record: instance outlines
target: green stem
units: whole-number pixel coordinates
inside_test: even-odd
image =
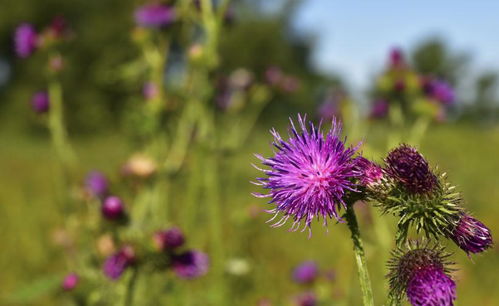
[[[359,280],[362,294],[363,302],[364,306],[373,306],[374,304],[373,295],[365,257],[364,250],[360,234],[358,225],[353,206],[353,204],[349,204],[351,205],[347,205],[346,216],[347,223],[349,228],[351,232],[351,237],[353,242],[354,250],[358,272]]]
[[[133,305],[134,297],[134,293],[138,278],[138,268],[134,267],[132,271],[132,274],[129,279],[128,282],[125,294],[124,305],[125,306],[131,306]]]

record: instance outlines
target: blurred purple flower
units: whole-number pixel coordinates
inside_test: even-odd
[[[111,220],[115,220],[120,218],[124,216],[124,206],[122,201],[119,197],[115,196],[110,196],[106,198],[102,204],[102,213],[105,218]]]
[[[265,78],[267,82],[271,85],[275,85],[279,84],[283,76],[283,72],[282,71],[279,67],[275,66],[270,66],[265,72]]]
[[[377,183],[381,181],[383,177],[383,171],[381,167],[365,158],[361,156],[356,159],[356,161],[358,170],[361,172],[360,179],[360,184],[363,186],[368,186]]]
[[[400,48],[396,47],[391,49],[389,58],[390,66],[393,68],[400,68],[404,66],[405,64],[405,62],[402,50]]]
[[[50,29],[53,34],[56,38],[60,38],[63,37],[66,32],[68,27],[66,19],[62,16],[56,16],[52,21],[50,25]]]
[[[14,35],[15,49],[17,55],[22,58],[27,58],[36,50],[37,46],[37,40],[38,40],[36,31],[32,25],[27,23],[22,23],[24,24],[19,25],[16,30]]]
[[[373,118],[379,119],[383,118],[387,116],[389,111],[389,104],[386,100],[382,99],[375,101],[371,109],[370,117]]]
[[[305,261],[294,269],[293,273],[293,277],[294,281],[300,284],[308,284],[312,283],[317,279],[319,272],[319,270],[317,264],[313,261]]]
[[[297,78],[293,76],[285,76],[281,81],[280,86],[282,90],[288,93],[290,93],[294,92],[298,90],[300,86],[300,80]]]
[[[454,89],[447,82],[440,80],[436,80],[433,82],[432,91],[432,96],[443,104],[446,105],[450,105],[454,102],[455,98],[455,96]]]
[[[314,292],[305,292],[295,297],[295,305],[298,306],[313,306],[317,305],[317,298]]]
[[[130,246],[126,246],[118,252],[108,257],[105,261],[102,267],[102,270],[105,276],[112,280],[116,280],[120,278],[124,271],[135,262],[135,254],[133,248]]]
[[[172,259],[172,267],[177,276],[184,279],[192,279],[197,278],[204,275],[208,272],[209,264],[209,259],[208,255],[202,252],[194,250],[190,250],[185,252],[178,255],[174,255]]]
[[[143,87],[143,88],[142,92],[145,99],[147,100],[151,100],[157,97],[159,93],[159,91],[156,85],[152,82],[146,82]]]
[[[183,245],[185,241],[185,238],[183,233],[180,229],[176,227],[171,228],[163,231],[159,231],[154,234],[153,239],[155,245],[158,249],[163,251],[166,250],[173,250]]]
[[[37,113],[44,113],[48,111],[50,107],[50,102],[48,94],[46,91],[40,91],[35,93],[32,97],[31,101],[32,109]]]
[[[160,28],[169,25],[174,21],[175,17],[175,12],[173,8],[169,6],[160,4],[149,4],[139,7],[135,12],[135,22],[140,26],[148,28]]]
[[[467,253],[479,253],[484,251],[492,246],[492,236],[490,231],[483,223],[471,216],[467,214],[463,214],[449,237],[462,249]]]
[[[94,196],[99,198],[105,196],[108,192],[108,181],[104,174],[102,172],[96,171],[92,171],[87,175],[85,183],[86,185],[87,190]]]
[[[321,119],[329,121],[332,120],[340,115],[340,110],[339,112],[337,100],[333,99],[328,99],[322,103],[319,107],[318,110],[318,114]]]
[[[260,159],[265,166],[270,166],[271,170],[258,169],[264,172],[268,177],[258,178],[255,184],[269,190],[269,194],[253,193],[258,197],[268,197],[272,199],[268,202],[276,207],[268,211],[274,214],[273,220],[282,212],[282,218],[272,226],[274,227],[281,226],[291,217],[294,221],[290,230],[297,231],[304,219],[304,226],[302,231],[310,227],[313,219],[322,217],[324,226],[327,226],[327,218],[334,218],[340,222],[341,219],[337,211],[341,206],[345,207],[344,197],[346,192],[356,190],[352,179],[357,178],[360,174],[356,167],[356,163],[353,156],[358,148],[345,147],[345,143],[340,139],[341,127],[334,119],[331,128],[325,138],[321,131],[321,126],[316,127],[309,121],[309,130],[306,126],[306,117],[298,116],[299,130],[295,127],[294,122],[290,119],[291,124],[290,137],[287,142],[272,128],[271,133],[274,137],[273,145],[277,150],[273,158],[265,158],[257,154],[256,157]]]
[[[61,287],[66,291],[70,291],[72,290],[78,285],[79,281],[79,276],[75,273],[71,273],[67,275],[66,275],[62,282]]]

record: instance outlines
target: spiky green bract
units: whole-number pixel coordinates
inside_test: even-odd
[[[446,174],[444,173],[437,176],[438,182],[432,192],[428,193],[413,193],[407,192],[406,188],[394,179],[386,176],[379,183],[368,190],[368,198],[386,214],[391,214],[399,218],[397,225],[398,229],[396,240],[398,245],[402,244],[406,241],[408,233],[412,226],[418,233],[423,232],[429,238],[436,238],[449,235],[448,231],[455,227],[460,218],[462,209],[460,206],[461,198],[459,193],[455,192],[455,187],[446,182]]]
[[[413,288],[408,286],[419,279],[422,271],[438,272],[436,274],[437,278],[443,278],[448,281],[448,290],[439,290],[443,288],[435,288],[433,293],[434,297],[428,296],[427,300],[442,300],[442,292],[446,299],[452,301],[455,297],[455,286],[449,274],[456,269],[450,268],[454,263],[449,261],[448,258],[451,254],[445,251],[444,247],[439,245],[431,245],[427,242],[423,241],[408,241],[404,247],[398,247],[391,252],[392,257],[388,263],[388,267],[389,271],[386,277],[388,278],[390,289],[389,293],[390,297],[393,301],[399,302],[403,299],[404,294],[408,294],[409,299],[418,292],[407,292]],[[424,305],[438,305],[429,303]],[[428,291],[432,292],[431,287]]]

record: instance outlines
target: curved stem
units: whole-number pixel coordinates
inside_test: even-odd
[[[347,205],[346,216],[347,223],[351,233],[358,272],[359,279],[363,300],[364,306],[373,306],[374,304],[373,295],[364,252],[362,241],[361,239],[358,225],[353,206],[353,204],[349,204],[351,205]]]

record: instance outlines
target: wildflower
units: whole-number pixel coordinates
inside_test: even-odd
[[[389,111],[389,103],[385,100],[376,100],[373,105],[371,110],[370,117],[373,118],[383,118],[387,116]]]
[[[435,247],[421,246],[416,243],[409,247],[408,251],[398,249],[393,252],[394,257],[389,261],[389,272],[388,276],[390,285],[390,293],[393,298],[400,300],[405,292],[410,303],[414,306],[431,306],[436,305],[451,306],[456,298],[455,283],[449,275],[449,263],[445,261],[449,254],[445,253],[442,247]]]
[[[176,227],[169,228],[171,229],[156,232],[153,236],[153,241],[155,245],[158,250],[172,250],[182,246],[185,242],[185,238],[181,230]]]
[[[357,163],[357,167],[361,174],[359,178],[360,185],[365,186],[371,185],[380,182],[383,178],[383,171],[381,167],[365,158],[360,156],[356,159]]]
[[[478,253],[482,252],[491,247],[492,243],[492,238],[490,230],[481,222],[473,217],[467,214],[463,213],[457,224],[449,236],[459,247],[467,253]]]
[[[299,306],[313,306],[317,305],[317,299],[316,295],[312,292],[305,292],[295,297],[295,301],[294,305]]]
[[[175,13],[173,8],[166,5],[156,4],[149,4],[138,8],[135,12],[135,22],[140,26],[148,28],[159,28],[164,27],[170,25],[174,21],[175,17]]]
[[[66,275],[61,285],[64,291],[70,291],[72,290],[78,285],[79,281],[79,276],[75,273],[71,273],[67,275]]]
[[[102,205],[102,213],[104,217],[110,220],[115,220],[120,218],[124,216],[124,206],[122,201],[119,197],[115,196],[108,196],[104,201]]]
[[[89,192],[94,196],[99,198],[105,196],[108,192],[108,181],[104,174],[98,171],[92,171],[87,175],[86,182],[86,187]]]
[[[157,86],[152,82],[148,82],[144,84],[142,92],[145,99],[147,100],[151,100],[157,97],[159,93]]]
[[[406,187],[408,192],[421,194],[428,193],[434,190],[439,184],[438,180],[429,167],[428,163],[422,155],[414,148],[407,145],[401,145],[389,153],[386,159],[387,171],[388,174]]]
[[[50,102],[48,94],[46,91],[40,91],[35,93],[32,97],[31,101],[32,109],[37,113],[43,113],[48,112],[48,111],[50,107]]]
[[[271,170],[258,169],[268,176],[258,179],[257,185],[270,190],[268,194],[254,193],[258,197],[271,197],[270,203],[276,206],[267,212],[275,214],[272,220],[282,213],[282,218],[272,226],[276,227],[283,225],[290,217],[294,220],[291,230],[296,231],[303,220],[305,225],[303,229],[310,226],[313,219],[322,217],[325,226],[329,217],[341,221],[338,210],[341,206],[346,208],[345,199],[346,193],[350,191],[356,191],[353,179],[361,175],[356,168],[356,162],[353,156],[357,148],[347,147],[340,137],[341,125],[333,120],[332,126],[325,138],[320,130],[321,126],[316,127],[310,122],[310,129],[306,128],[305,117],[298,116],[299,130],[291,119],[290,138],[286,141],[274,130],[270,131],[274,138],[273,145],[277,148],[274,157],[266,158],[256,155],[264,165],[271,167]]]
[[[17,55],[22,58],[27,58],[36,50],[37,46],[38,36],[34,28],[30,23],[24,23],[17,27],[14,37],[15,45],[15,50]]]
[[[400,68],[404,66],[405,64],[404,56],[402,50],[399,48],[393,48],[390,52],[389,61],[390,59],[390,66],[394,68]]]
[[[313,261],[305,261],[294,269],[293,273],[293,277],[294,281],[300,284],[309,284],[314,282],[318,276],[319,271],[318,270],[317,264]]]
[[[197,278],[204,275],[208,272],[209,264],[209,260],[208,255],[202,252],[194,250],[190,250],[192,251],[187,251],[178,255],[174,255],[172,259],[172,267],[177,276],[184,279],[192,279]]]
[[[135,262],[135,252],[131,246],[126,246],[118,252],[108,257],[105,261],[102,268],[103,272],[105,276],[112,280],[116,280],[120,278],[124,271]]]

